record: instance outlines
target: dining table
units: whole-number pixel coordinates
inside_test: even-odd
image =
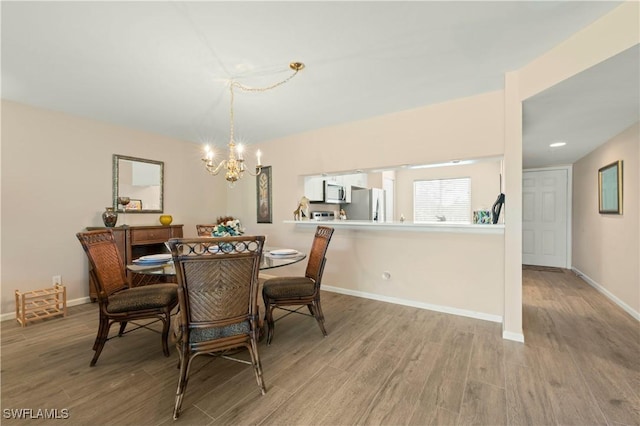
[[[176,270],[171,257],[167,254],[151,255],[145,257],[149,259],[157,259],[157,262],[144,262],[144,256],[140,258],[132,264],[127,265],[126,268],[135,274],[140,274],[140,279],[136,280],[135,286],[154,284],[158,282],[176,282]],[[306,254],[292,249],[287,249],[265,246],[262,253],[259,267],[260,271],[291,265],[299,262],[307,258]],[[259,341],[263,340],[265,334],[263,321],[261,315],[259,315]],[[261,291],[258,295],[259,301],[259,306],[263,305]]]
[[[306,258],[306,254],[295,250],[272,247],[265,247],[262,253],[259,270],[266,270],[291,265],[300,262]],[[164,258],[159,255],[154,255],[157,257],[148,256],[149,261],[147,263],[143,257],[131,264],[127,265],[127,269],[136,274],[171,277],[176,275],[176,271],[173,263],[170,258]],[[154,262],[153,259],[159,259]]]

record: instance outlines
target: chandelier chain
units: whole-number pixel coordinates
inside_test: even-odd
[[[236,80],[231,80],[229,84],[230,94],[230,143],[235,145],[234,132],[234,87],[244,92],[263,92],[274,89],[286,83],[296,76],[300,69],[295,68],[293,73],[283,80],[266,87],[254,87],[246,86]]]
[[[234,135],[234,88],[246,92],[264,92],[278,87],[286,83],[296,76],[299,71],[304,68],[304,64],[299,62],[292,62],[289,66],[294,72],[283,80],[269,86],[260,88],[246,86],[238,81],[233,79],[229,81],[230,99],[230,112],[229,153],[229,157],[218,162],[214,158],[214,153],[207,145],[205,155],[202,161],[204,162],[205,168],[210,174],[217,175],[220,171],[225,170],[225,178],[231,187],[241,178],[245,172],[253,176],[259,175],[262,171],[261,158],[261,154],[259,150],[256,152],[257,160],[257,164],[255,168],[255,174],[247,170],[243,155],[242,146],[236,147]]]
[[[233,143],[234,139],[234,102],[233,81],[232,81],[229,87],[230,87],[230,142]]]
[[[241,90],[245,92],[263,92],[274,89],[286,83],[296,76],[299,71],[298,69],[295,69],[293,74],[292,74],[282,81],[278,82],[266,87],[257,87],[259,88],[254,87],[246,86],[236,80],[231,80],[230,84],[231,88],[236,87]]]

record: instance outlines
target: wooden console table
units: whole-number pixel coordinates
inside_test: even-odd
[[[171,225],[165,226],[159,225],[155,226],[123,226],[110,228],[112,231],[118,247],[122,261],[126,265],[133,263],[133,260],[142,256],[169,252],[164,243],[171,238],[179,238],[183,237],[183,225]],[[136,274],[127,270],[126,273],[130,286],[137,286],[151,283],[148,275]],[[97,293],[95,285],[90,275],[89,281],[90,297],[92,302],[97,301]],[[88,227],[87,231],[105,229],[104,227]],[[157,276],[154,282],[158,282]]]

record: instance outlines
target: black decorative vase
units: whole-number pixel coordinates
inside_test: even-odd
[[[102,218],[105,226],[108,227],[113,227],[116,225],[118,217],[118,213],[116,211],[115,212],[113,207],[106,207],[104,212],[102,214]]]

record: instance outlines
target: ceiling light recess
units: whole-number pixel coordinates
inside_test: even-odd
[[[566,145],[566,142],[554,142],[549,145],[549,147],[554,148],[561,147]]]

